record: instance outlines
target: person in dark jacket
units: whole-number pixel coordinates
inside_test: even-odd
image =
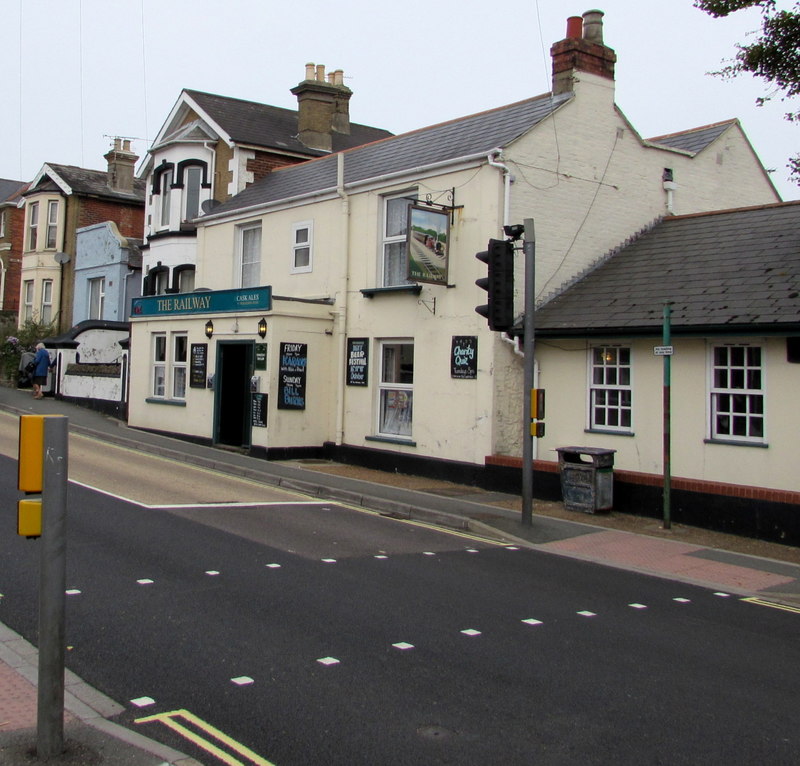
[[[51,362],[50,356],[44,344],[40,342],[36,346],[36,352],[33,361],[35,365],[33,373],[33,398],[38,399],[43,399],[42,386],[46,384],[49,370],[54,366],[54,362]]]

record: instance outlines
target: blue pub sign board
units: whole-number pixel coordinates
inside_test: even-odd
[[[271,285],[247,288],[215,291],[203,291],[190,293],[143,296],[132,300],[131,318],[151,316],[163,316],[250,311],[271,311]]]

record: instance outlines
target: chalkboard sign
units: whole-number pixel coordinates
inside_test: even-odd
[[[306,390],[307,354],[307,344],[285,342],[280,344],[280,353],[277,409],[305,410]]]
[[[353,386],[368,386],[368,370],[369,338],[349,338],[347,345],[347,361],[346,384]]]
[[[453,336],[452,341],[451,364],[451,377],[459,379],[475,379],[477,376],[477,336]]]
[[[267,426],[267,409],[268,395],[265,393],[255,393],[251,395],[251,418],[252,426],[266,428]]]
[[[206,388],[207,354],[208,344],[191,344],[190,355],[190,388]]]

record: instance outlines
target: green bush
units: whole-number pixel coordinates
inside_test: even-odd
[[[54,324],[42,324],[29,320],[19,327],[13,319],[0,319],[0,377],[7,381],[16,382],[21,355],[27,351],[33,352],[37,343],[54,332]]]

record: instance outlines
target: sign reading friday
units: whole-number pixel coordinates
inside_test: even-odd
[[[169,294],[139,297],[132,300],[132,318],[151,316],[180,315],[245,311],[271,311],[271,286],[261,286],[248,288],[214,291],[206,291],[178,294]]]

